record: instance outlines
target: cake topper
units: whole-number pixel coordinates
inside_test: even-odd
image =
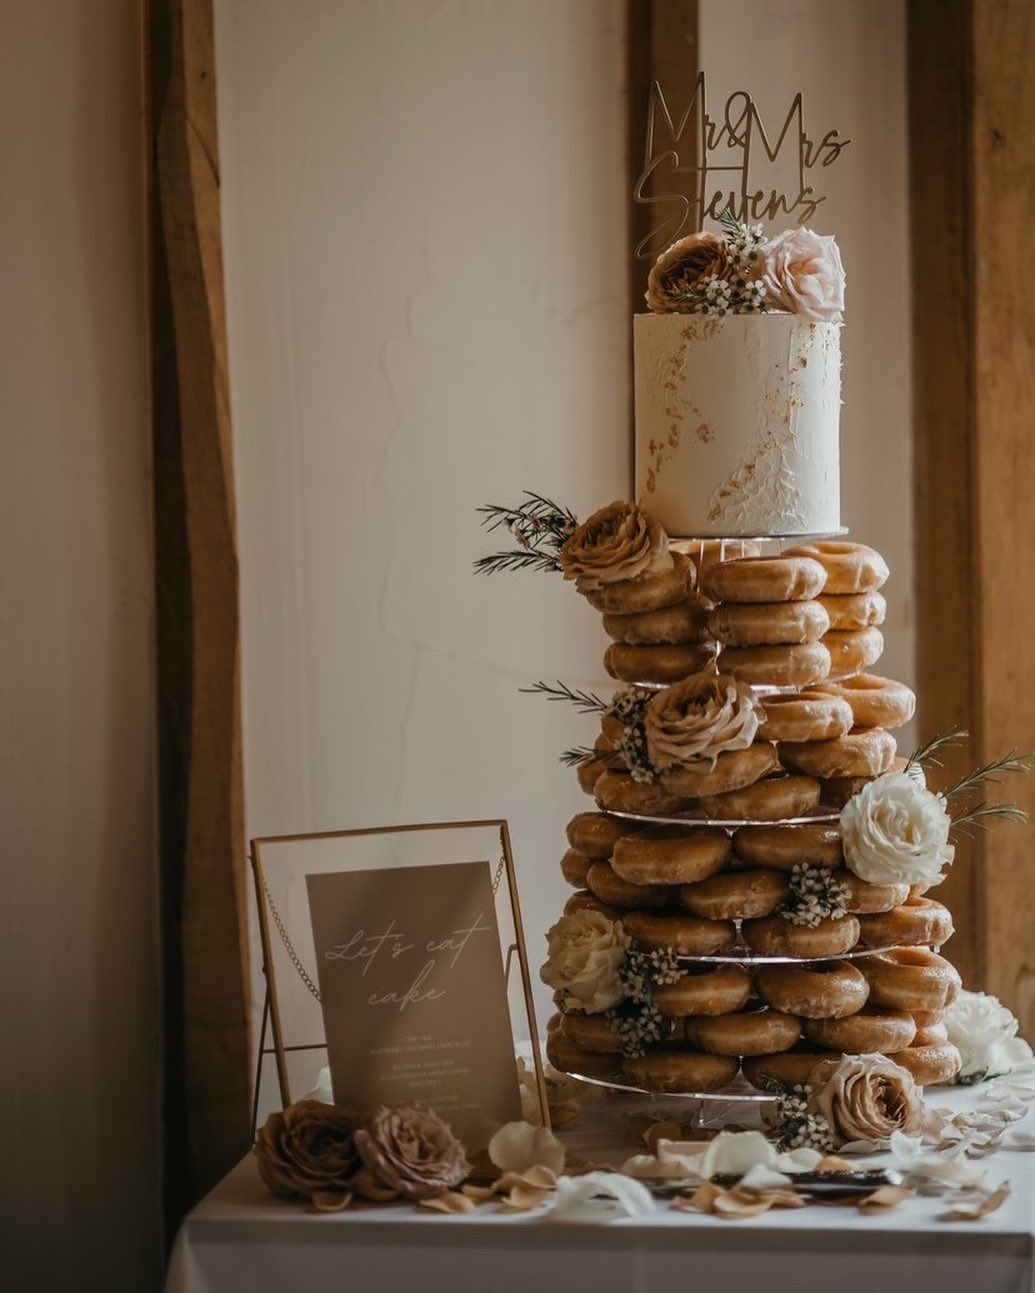
[[[799,224],[807,223],[824,199],[809,181],[814,168],[830,166],[850,142],[831,129],[816,142],[804,131],[803,93],[797,92],[777,133],[766,128],[751,94],[738,90],[727,96],[720,119],[712,118],[707,111],[704,72],[698,75],[690,101],[676,122],[658,80],[651,85],[647,116],[644,168],[634,188],[634,201],[659,208],[665,214],[636,245],[636,259],[651,259],[679,237],[703,227],[705,219],[717,221],[727,212],[743,224],[775,220],[783,213]],[[784,173],[773,171],[761,185],[756,168],[775,167],[782,162]],[[777,181],[790,179],[790,187]]]

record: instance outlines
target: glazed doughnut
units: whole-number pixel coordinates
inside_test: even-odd
[[[714,921],[687,915],[669,913],[663,915],[641,912],[632,912],[622,917],[623,927],[629,936],[650,950],[670,950],[683,955],[713,955],[728,950],[734,941],[735,928],[730,921]]]
[[[684,1022],[685,1035],[689,1042],[711,1053],[732,1056],[748,1056],[767,1055],[786,1051],[801,1039],[801,1022],[795,1017],[767,1007],[751,1011],[707,1017],[688,1017]]]
[[[917,1025],[918,1035],[922,1032],[935,1028],[939,1025],[944,1024],[947,1012],[946,1008],[929,1011],[920,1011],[914,1010],[910,1011]],[[907,951],[918,951],[922,949],[903,949]]]
[[[850,963],[834,961],[800,965],[775,965],[758,967],[755,977],[756,987],[761,997],[777,1010],[807,1019],[818,1018],[836,1018],[857,1013],[865,1004],[869,993],[869,984],[861,971]]]
[[[699,576],[705,570],[721,561],[730,561],[745,557],[757,557],[760,553],[759,545],[752,540],[722,539],[700,539],[689,541],[675,541],[673,548],[684,552],[694,564]]]
[[[807,742],[837,738],[848,733],[856,721],[851,707],[847,700],[823,692],[821,688],[791,694],[778,694],[766,697],[763,702],[763,720],[758,733],[762,739],[777,741]]]
[[[673,564],[670,570],[646,578],[618,581],[592,588],[583,587],[583,580],[576,580],[576,588],[595,609],[605,614],[635,614],[653,611],[683,602],[696,586],[697,574],[694,564],[687,556],[672,551]]]
[[[713,608],[707,618],[707,627],[712,636],[725,645],[740,646],[794,644],[817,641],[830,630],[829,616],[817,599],[805,601],[766,603],[721,603]]]
[[[836,872],[834,877],[846,891],[848,896],[844,907],[848,912],[857,915],[887,912],[907,901],[909,897],[909,886],[902,884],[892,884],[880,885],[864,882],[847,868]]]
[[[731,964],[704,968],[685,975],[674,983],[655,988],[654,1001],[663,1016],[672,1017],[727,1014],[742,1009],[751,997],[752,987],[750,974],[744,966]]]
[[[715,563],[701,573],[701,590],[715,602],[752,603],[765,603],[812,600],[823,590],[826,578],[823,566],[809,557],[795,554],[784,554],[774,557],[744,557]]]
[[[825,569],[826,577],[823,593],[841,595],[873,591],[880,588],[889,577],[889,569],[883,558],[873,549],[865,545],[846,541],[828,540],[798,546],[785,550],[783,556],[798,556],[816,561]]]
[[[774,1084],[781,1088],[791,1086],[806,1084],[810,1075],[819,1064],[828,1061],[839,1062],[844,1056],[836,1052],[815,1050],[810,1047],[801,1045],[793,1049],[772,1056],[746,1057],[742,1066],[744,1077],[756,1089],[771,1090]]]
[[[756,742],[745,749],[725,751],[717,755],[713,762],[705,758],[674,767],[662,774],[661,785],[670,794],[683,798],[722,794],[751,785],[781,767],[775,746],[768,742]]]
[[[748,683],[754,685],[807,687],[826,678],[830,669],[830,653],[820,640],[793,645],[740,647],[724,647],[720,654],[720,670]]]
[[[622,741],[626,730],[626,724],[620,719],[609,713],[604,713],[601,717],[601,735],[616,745]]]
[[[898,728],[911,720],[915,711],[916,697],[912,690],[902,683],[870,674],[861,673],[854,677],[821,685],[817,690],[842,699],[852,708],[855,726],[864,727]]]
[[[915,1082],[922,1086],[950,1083],[962,1066],[961,1055],[956,1046],[948,1042],[938,1045],[914,1046],[889,1054],[888,1058],[910,1072]]]
[[[633,1084],[644,1090],[670,1093],[685,1092],[708,1092],[722,1089],[735,1079],[738,1069],[737,1059],[698,1052],[664,1049],[649,1052],[641,1057],[624,1059],[621,1070]]]
[[[596,859],[610,857],[618,840],[637,829],[636,825],[601,813],[585,812],[574,816],[566,827],[567,839],[572,848],[586,857]]]
[[[633,683],[641,682],[671,684],[713,666],[715,658],[715,646],[711,643],[666,644],[647,646],[613,642],[606,650],[603,663],[607,672],[613,679]]]
[[[940,1021],[921,1027],[917,1025],[915,1036],[911,1045],[917,1047],[942,1045],[948,1042],[948,1031],[945,1023]]]
[[[939,948],[951,937],[954,930],[951,914],[948,909],[936,901],[921,897],[909,900],[888,912],[860,917],[860,944],[865,947],[928,946]]]
[[[843,808],[845,804],[867,784],[875,778],[871,777],[820,778],[821,796],[822,805],[836,808]]]
[[[886,615],[886,600],[877,590],[853,594],[828,595],[824,593],[817,599],[828,613],[830,628],[837,631],[859,629],[882,625]]]
[[[584,1051],[576,1048],[561,1026],[548,1035],[546,1047],[547,1058],[552,1066],[559,1071],[604,1080],[612,1080],[621,1073],[620,1057],[610,1054]]]
[[[752,865],[790,871],[800,863],[836,868],[843,864],[843,855],[839,829],[833,825],[772,825],[740,828],[733,837],[733,846],[739,860]]]
[[[603,903],[587,890],[579,890],[569,896],[563,908],[563,915],[570,915],[579,910],[586,910],[597,911],[612,920],[617,920],[624,914],[620,909]]]
[[[566,882],[576,888],[584,888],[586,884],[586,876],[594,860],[579,853],[573,849],[568,849],[560,861],[562,875]]]
[[[578,765],[577,776],[579,784],[584,793],[593,794],[596,783],[608,770],[608,765],[605,761],[598,759],[593,759]]]
[[[731,842],[725,831],[718,828],[669,826],[653,828],[623,837],[616,843],[611,863],[615,873],[633,884],[685,884],[707,879],[724,868],[731,856]]]
[[[806,1020],[803,1026],[806,1039],[815,1045],[856,1055],[897,1051],[912,1045],[917,1028],[911,1014],[883,1009],[879,1007],[866,1006],[857,1013],[840,1018],[816,1018]]]
[[[619,907],[655,909],[671,905],[675,894],[671,886],[648,884],[632,884],[616,874],[607,862],[597,861],[590,866],[587,876],[587,887],[603,904]]]
[[[722,821],[777,821],[804,815],[818,806],[820,797],[819,781],[803,776],[776,776],[763,779],[745,788],[719,795],[701,797],[696,805],[712,819]]]
[[[576,1049],[596,1053],[622,1053],[622,1041],[612,1029],[605,1014],[585,1014],[580,1012],[562,1013],[560,1027],[563,1035]]]
[[[830,631],[821,639],[830,652],[831,662],[828,678],[832,680],[845,679],[860,673],[876,662],[884,651],[884,638],[879,628],[870,627],[863,629]]]
[[[630,774],[608,770],[595,782],[594,791],[598,805],[605,810],[643,814],[658,814],[663,815],[684,809],[687,805],[686,799],[669,793],[661,784],[635,781]]]
[[[857,730],[832,740],[800,743],[782,742],[779,747],[781,760],[789,767],[821,779],[853,777],[876,777],[889,770],[896,753],[897,743],[892,735],[879,728]]]
[[[715,920],[756,918],[770,915],[791,895],[787,875],[777,870],[743,870],[725,873],[697,883],[681,886],[680,901],[693,914]]]
[[[851,914],[837,919],[824,919],[815,927],[794,925],[777,915],[744,922],[740,930],[749,947],[760,956],[787,956],[808,960],[840,956],[854,947],[859,938],[859,919]]]
[[[633,614],[604,614],[603,627],[608,636],[620,643],[633,644],[675,644],[700,642],[708,638],[708,624],[707,603],[697,594],[690,594],[686,600],[671,606]]]
[[[620,738],[615,738],[602,732],[594,739],[594,751],[610,770],[629,771],[628,766],[624,762],[619,751]]]
[[[859,959],[860,968],[870,983],[870,999],[873,1003],[896,1009],[909,1010],[920,1027],[941,1021],[946,1007],[956,1000],[961,989],[960,975],[948,960],[925,948],[910,946]]]

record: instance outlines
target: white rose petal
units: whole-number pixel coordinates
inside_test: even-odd
[[[554,1206],[548,1215],[551,1220],[570,1222],[598,1222],[650,1214],[656,1211],[652,1195],[640,1181],[611,1172],[591,1172],[575,1177],[562,1177],[558,1180]]]
[[[702,1161],[701,1175],[705,1180],[717,1175],[742,1176],[756,1166],[764,1167],[776,1170],[778,1155],[774,1146],[761,1132],[755,1131],[738,1132],[721,1132],[710,1143]]]
[[[521,1173],[534,1166],[545,1166],[558,1175],[564,1167],[565,1149],[551,1130],[543,1126],[535,1126],[525,1122],[511,1122],[500,1127],[490,1140],[487,1149],[491,1162],[503,1172]]]
[[[954,857],[954,847],[947,841],[951,823],[942,797],[927,790],[906,773],[887,773],[866,784],[843,808],[840,821],[846,864],[851,871],[865,882],[881,885],[896,884],[936,884]]]

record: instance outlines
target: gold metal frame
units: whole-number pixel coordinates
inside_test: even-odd
[[[274,1054],[282,1106],[286,1108],[292,1102],[286,1060],[287,1051],[325,1049],[326,1041],[285,1047],[277,990],[265,879],[260,853],[261,845],[444,830],[498,829],[507,882],[514,936],[514,942],[506,949],[505,978],[509,983],[513,952],[517,953],[543,1125],[550,1126],[545,1074],[539,1044],[539,1035],[507,819],[484,819],[455,822],[417,823],[333,832],[263,837],[251,841],[249,856],[253,874],[263,955],[263,972],[266,984],[256,1062],[251,1124],[253,1139],[256,1131],[264,1057]],[[266,1045],[268,1028],[272,1033],[273,1047]]]

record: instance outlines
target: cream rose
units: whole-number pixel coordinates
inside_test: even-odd
[[[456,1138],[448,1124],[434,1112],[419,1105],[404,1105],[390,1107],[380,1106],[355,1133],[356,1148],[362,1161],[362,1167],[354,1179],[355,1190],[369,1199],[382,1201],[402,1197],[413,1200],[431,1198],[450,1190],[463,1181],[471,1170],[463,1144]]]
[[[665,530],[635,503],[617,501],[597,511],[573,533],[558,555],[565,579],[578,579],[580,590],[595,589],[604,584],[636,579],[667,571],[674,565]]]
[[[971,1082],[1032,1068],[1033,1052],[1029,1044],[1017,1036],[1020,1022],[994,995],[978,992],[962,991],[956,1001],[949,1007],[945,1019],[949,1040],[960,1050],[962,1066],[956,1081]]]
[[[866,784],[842,809],[840,821],[846,866],[864,882],[876,884],[935,884],[943,878],[943,869],[953,862],[955,848],[947,841],[951,823],[943,798],[920,785],[907,773],[887,773]]]
[[[563,917],[547,932],[548,958],[540,972],[541,979],[549,986],[564,993],[564,1007],[600,1014],[613,1007],[624,995],[617,971],[625,958],[629,940],[620,923],[608,920],[601,912],[579,910]]]
[[[782,232],[761,248],[765,266],[762,277],[767,289],[766,301],[769,309],[784,310],[816,321],[841,322],[844,305],[845,277],[838,247],[833,236],[822,236],[804,227]]]
[[[855,1141],[884,1142],[897,1130],[909,1135],[920,1133],[925,1111],[921,1093],[910,1073],[883,1055],[868,1054],[859,1056],[846,1055],[839,1061],[824,1061],[809,1075],[808,1084],[812,1089],[809,1101],[810,1110],[825,1120],[839,1145]]]
[[[700,279],[713,275],[721,279],[727,279],[733,270],[727,240],[717,235],[706,232],[699,232],[677,241],[659,255],[649,274],[645,300],[651,312],[664,313],[694,310],[696,303],[686,299]]]
[[[653,767],[663,770],[697,759],[711,759],[713,766],[718,753],[744,749],[752,744],[760,724],[760,705],[749,687],[730,676],[700,674],[657,692],[647,707],[645,721],[648,755]]]

